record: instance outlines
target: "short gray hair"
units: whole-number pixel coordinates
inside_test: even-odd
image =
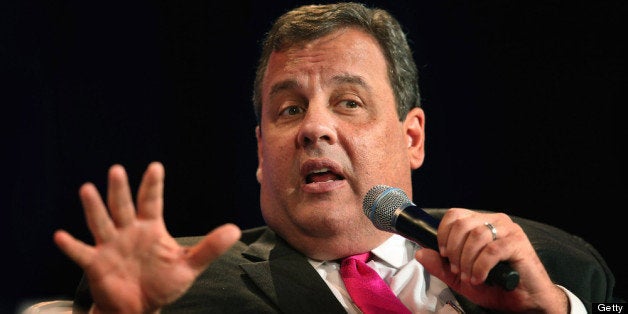
[[[313,40],[324,36],[344,27],[358,27],[374,37],[381,47],[388,65],[388,74],[396,101],[398,115],[400,120],[404,119],[411,108],[421,106],[418,82],[418,71],[410,48],[405,35],[399,22],[389,13],[383,9],[369,8],[359,3],[346,2],[333,4],[319,5],[304,5],[287,12],[276,20],[262,43],[262,51],[257,67],[252,98],[258,125],[261,121],[262,97],[262,82],[272,51],[280,51],[293,45]]]

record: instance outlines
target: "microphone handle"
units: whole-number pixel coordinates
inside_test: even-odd
[[[438,251],[437,235],[437,231],[440,221],[423,210],[415,206],[409,206],[400,211],[393,225],[396,230],[399,234],[424,246]],[[490,285],[495,285],[500,286],[506,290],[511,291],[515,289],[519,282],[519,273],[515,270],[505,261],[501,261],[489,271],[485,284]]]

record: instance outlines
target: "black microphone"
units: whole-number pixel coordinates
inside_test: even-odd
[[[376,185],[368,191],[363,201],[363,209],[364,213],[378,229],[399,234],[421,245],[438,251],[437,235],[437,231],[440,221],[415,205],[407,196],[403,190],[385,185]],[[519,273],[512,268],[507,262],[501,261],[490,270],[490,271],[484,284],[493,285],[498,285],[508,291],[514,290],[519,282]]]

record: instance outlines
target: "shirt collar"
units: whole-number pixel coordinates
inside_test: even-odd
[[[376,257],[384,262],[389,264],[395,268],[399,268],[408,263],[412,259],[414,259],[414,253],[418,246],[412,242],[397,234],[394,234],[379,246],[371,251]]]
[[[390,237],[379,246],[371,250],[372,254],[382,261],[396,268],[400,268],[409,262],[411,258],[414,259],[414,253],[418,247],[418,245],[397,234],[394,234]],[[307,258],[311,265],[317,268],[327,262]]]

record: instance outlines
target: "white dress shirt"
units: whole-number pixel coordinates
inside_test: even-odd
[[[388,284],[395,295],[414,313],[430,313],[441,312],[454,309],[451,305],[447,305],[447,301],[452,302],[454,307],[458,305],[448,286],[436,277],[430,275],[414,257],[414,253],[420,246],[398,235],[393,235],[380,246],[372,250],[373,258],[366,264],[374,269]],[[339,261],[320,261],[310,260],[310,262],[328,285],[332,292],[349,313],[355,314],[362,313],[352,301],[345,287],[339,272],[340,266]]]
[[[374,269],[388,284],[395,295],[409,308],[412,313],[458,313],[462,311],[449,287],[438,278],[428,273],[424,268],[414,257],[414,252],[421,247],[399,235],[395,234],[372,251],[374,257],[366,264]],[[346,289],[339,272],[340,266],[339,261],[318,261],[309,259],[309,261],[329,287],[333,293],[349,314],[357,314],[362,313],[353,302]],[[572,314],[587,313],[583,303],[574,295],[564,287],[559,286],[568,294]]]

